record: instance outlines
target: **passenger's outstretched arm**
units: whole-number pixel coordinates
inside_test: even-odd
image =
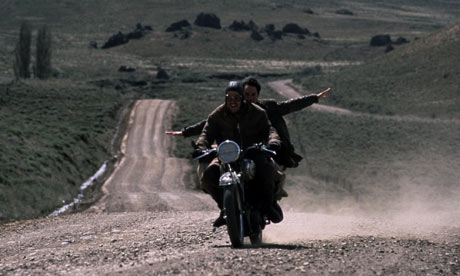
[[[331,89],[329,88],[325,90],[324,90],[317,94],[313,94],[296,98],[281,102],[278,103],[278,107],[281,115],[283,116],[290,113],[297,111],[298,111],[311,105],[318,102],[320,98],[324,98],[329,93]]]
[[[319,99],[324,98],[325,98],[328,93],[330,92],[331,88],[327,88],[327,89],[317,94],[317,95]]]

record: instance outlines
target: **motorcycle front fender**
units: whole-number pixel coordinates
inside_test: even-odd
[[[231,172],[226,172],[222,174],[219,179],[219,186],[221,187],[225,187],[230,186],[236,184],[235,181],[232,176]]]

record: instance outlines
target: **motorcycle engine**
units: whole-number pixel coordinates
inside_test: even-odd
[[[254,161],[250,159],[244,159],[243,162],[243,171],[244,179],[245,181],[249,181],[255,178],[256,166]]]

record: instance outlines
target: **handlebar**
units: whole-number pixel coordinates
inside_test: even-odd
[[[212,153],[212,152],[216,152],[217,150],[216,148],[212,148],[210,149],[204,150],[202,154],[198,156],[193,159],[195,161],[200,159]]]
[[[263,144],[262,143],[258,143],[248,147],[243,151],[249,151],[255,149],[267,152],[274,156],[275,154],[276,156],[276,151],[269,149]],[[195,161],[207,156],[212,153],[214,152],[218,152],[216,148],[210,148],[212,149],[207,149],[202,151],[202,154],[192,159]]]
[[[254,149],[259,149],[259,150],[267,152],[273,155],[276,155],[276,152],[267,148],[264,144],[260,143],[253,145],[246,148],[246,151]]]

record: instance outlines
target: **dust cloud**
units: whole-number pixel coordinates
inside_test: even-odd
[[[401,179],[394,182],[392,186],[397,188],[390,193],[378,188],[374,185],[372,190],[367,187],[366,194],[361,194],[357,191],[348,195],[339,195],[328,192],[321,194],[317,190],[314,194],[303,187],[296,186],[288,187],[289,197],[280,201],[284,211],[285,218],[281,223],[269,225],[264,232],[264,242],[273,243],[293,243],[301,241],[333,239],[337,239],[354,236],[364,236],[422,238],[435,239],[440,236],[447,236],[452,232],[457,233],[460,226],[460,185],[444,185],[425,179]]]

